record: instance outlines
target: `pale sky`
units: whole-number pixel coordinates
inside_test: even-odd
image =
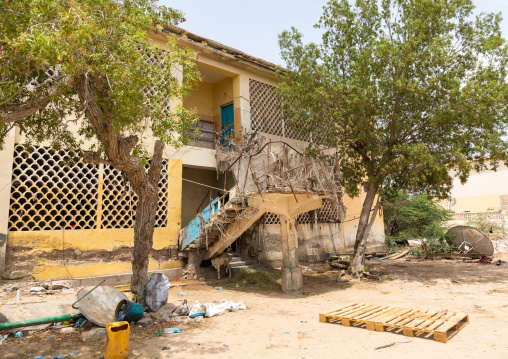
[[[294,26],[303,33],[305,42],[320,42],[320,31],[313,28],[322,13],[322,7],[328,2],[324,0],[254,0],[250,1],[242,0],[224,0],[220,1],[202,0],[189,0],[185,1],[169,0],[159,0],[159,4],[169,6],[184,12],[187,21],[180,25],[184,29],[210,39],[214,40],[252,55],[277,64],[283,65],[279,52],[277,37],[281,32]],[[476,0],[477,12],[501,12],[505,18],[502,23],[503,35],[508,38],[508,0]]]

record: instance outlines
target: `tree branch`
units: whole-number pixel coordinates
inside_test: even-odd
[[[90,151],[83,151],[83,161],[86,163],[104,164],[113,166],[115,165],[112,161],[104,159],[97,154],[97,153]]]
[[[165,146],[163,141],[156,140],[154,147],[154,152],[148,173],[148,178],[152,184],[157,185],[159,181],[162,168],[163,158],[162,160],[163,150]]]
[[[5,105],[0,107],[0,120],[5,123],[16,122],[23,120],[23,119],[32,115],[39,111],[44,109],[48,106],[51,101],[48,97],[38,97],[27,102],[20,104],[11,104]]]
[[[119,146],[120,150],[126,152],[124,153],[130,154],[130,153],[134,147],[135,147],[139,140],[137,135],[130,135],[132,136],[125,137],[121,137],[119,140]]]

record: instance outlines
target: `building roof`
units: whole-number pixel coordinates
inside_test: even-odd
[[[197,35],[179,27],[170,25],[165,25],[162,31],[166,33],[178,36],[179,40],[192,44],[199,47],[211,50],[221,55],[225,55],[229,58],[255,66],[270,71],[274,72],[277,70],[278,66],[272,63],[245,53],[241,51],[225,45],[213,40]]]

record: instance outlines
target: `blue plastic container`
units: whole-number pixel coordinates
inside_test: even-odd
[[[118,303],[115,313],[115,317],[116,317],[118,321],[123,321],[134,322],[139,320],[142,318],[144,309],[143,310],[143,306],[137,303],[129,301],[125,299]],[[122,318],[119,318],[121,309],[124,304],[128,305],[127,306],[125,313]]]

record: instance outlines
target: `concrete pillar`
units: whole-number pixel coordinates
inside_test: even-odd
[[[15,140],[15,132],[13,128],[6,136],[4,146],[0,150],[0,275],[4,275],[6,267],[6,252],[8,232],[9,217],[10,195],[12,175],[13,159]]]
[[[303,287],[303,281],[302,268],[298,266],[298,239],[295,224],[296,217],[291,215],[280,215],[281,229],[282,253],[282,289],[285,293],[296,294],[301,294]]]
[[[234,113],[236,138],[242,134],[245,134],[251,128],[250,111],[250,103],[249,80],[248,75],[240,74],[233,78],[233,88],[234,106],[235,110]],[[241,133],[237,130],[240,129]]]

